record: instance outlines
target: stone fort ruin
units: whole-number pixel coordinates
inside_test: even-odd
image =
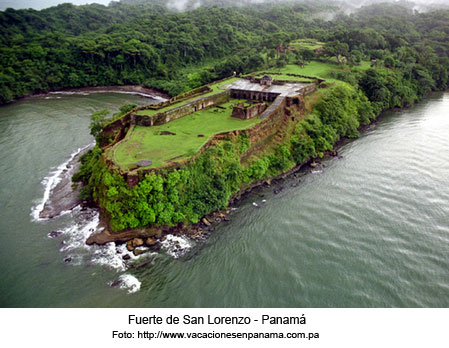
[[[260,115],[261,118],[265,118],[277,107],[286,101],[288,105],[295,104],[299,104],[301,97],[314,91],[316,87],[315,84],[309,84],[292,81],[290,82],[283,82],[274,80],[271,76],[266,75],[261,78],[249,77],[233,82],[226,87],[230,92],[231,98],[240,99],[245,99],[249,101],[257,101],[260,103],[240,103],[234,108],[232,116],[243,119],[248,119]],[[266,108],[267,103],[273,103],[270,107]]]
[[[313,93],[316,89],[318,83],[307,83],[296,81],[279,81],[268,75],[259,77],[250,76],[230,81],[226,84],[222,81],[220,87],[213,89],[209,86],[204,86],[156,105],[150,105],[136,109],[104,127],[103,133],[108,142],[101,146],[103,150],[107,152],[106,161],[109,167],[119,171],[123,175],[132,188],[138,181],[138,173],[148,173],[159,168],[148,168],[152,165],[151,158],[144,158],[136,164],[136,170],[122,170],[113,155],[116,147],[125,139],[130,129],[134,126],[150,127],[165,124],[200,111],[214,107],[221,108],[220,106],[234,99],[240,99],[231,106],[232,111],[228,114],[232,117],[245,120],[257,117],[263,121],[246,130],[249,135],[256,137],[264,132],[269,133],[284,117],[291,117],[292,112],[303,112],[304,106],[304,96]],[[208,148],[215,140],[227,135],[219,133],[205,143],[202,149]],[[184,161],[171,159],[167,165],[161,168],[177,165]],[[296,111],[291,111],[293,106]],[[192,156],[188,161],[196,157]]]

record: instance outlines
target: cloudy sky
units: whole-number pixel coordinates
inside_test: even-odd
[[[41,9],[57,5],[57,4],[69,2],[78,5],[90,3],[98,3],[106,5],[112,0],[52,0],[0,0],[0,11],[10,7],[18,9],[27,8]]]

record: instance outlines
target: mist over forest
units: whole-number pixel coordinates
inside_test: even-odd
[[[119,2],[127,4],[157,4],[165,6],[170,9],[178,11],[192,10],[202,6],[215,6],[219,7],[238,6],[245,6],[262,3],[275,5],[283,3],[305,3],[310,2],[327,3],[338,7],[345,12],[350,12],[360,7],[378,3],[383,3],[388,2],[399,3],[405,6],[413,8],[420,11],[426,11],[437,8],[447,8],[449,5],[447,0],[415,0],[411,1],[401,0],[320,0],[316,1],[308,0],[111,0],[31,0],[3,0],[0,4],[0,10],[5,10],[6,8],[25,9],[31,8],[39,10],[65,3],[71,3],[75,5],[100,4],[106,6],[113,2]]]
[[[315,3],[330,4],[337,7],[345,12],[349,12],[361,7],[381,3],[396,3],[416,10],[425,11],[432,9],[444,7],[448,7],[449,5],[447,0],[415,0],[411,1],[405,0],[320,0],[316,1],[308,0],[121,0],[123,3],[138,4],[152,3],[165,4],[168,8],[179,11],[191,10],[203,6],[216,6],[220,7],[235,6],[240,6],[242,7],[257,4],[264,4],[275,5],[289,3]]]

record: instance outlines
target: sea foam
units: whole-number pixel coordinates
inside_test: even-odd
[[[128,293],[134,293],[140,290],[141,284],[141,283],[137,278],[132,275],[128,274],[124,274],[119,277],[120,285],[119,287],[123,289],[127,289]]]
[[[56,95],[78,95],[87,96],[92,94],[103,93],[115,93],[119,94],[138,95],[145,98],[148,98],[160,101],[164,101],[168,100],[164,98],[156,95],[140,92],[129,91],[107,90],[95,90],[91,91],[63,91],[49,92],[49,94]]]
[[[83,151],[93,145],[90,144],[83,147],[79,148],[74,152],[70,155],[69,159],[60,165],[54,170],[49,173],[41,182],[44,187],[44,192],[42,200],[38,204],[33,207],[32,206],[31,215],[34,221],[42,221],[49,220],[44,218],[40,218],[39,214],[41,213],[50,197],[51,192],[62,179],[62,175],[68,164],[79,154]]]
[[[153,252],[148,252],[138,256],[128,252],[125,244],[117,245],[114,243],[109,243],[103,246],[94,245],[89,247],[86,242],[90,235],[97,232],[101,232],[99,211],[97,209],[85,208],[78,206],[73,209],[62,213],[61,215],[70,215],[69,220],[65,227],[59,230],[64,238],[61,244],[60,250],[64,255],[64,260],[69,264],[77,266],[88,265],[97,265],[105,267],[123,274],[119,275],[120,288],[127,289],[129,293],[134,293],[140,290],[141,283],[135,276],[125,273],[128,269],[127,262],[123,260],[123,255],[129,254],[132,261],[141,258],[153,257],[158,254]],[[43,180],[44,192],[42,200],[32,208],[31,214],[34,221],[44,221],[49,219],[43,219],[38,216],[49,199],[52,191],[58,184],[61,180],[64,171],[69,163],[81,152],[88,148],[91,144],[74,151],[67,160],[52,171]],[[195,242],[184,236],[168,235],[161,244],[161,251],[177,259],[187,254],[194,245]]]
[[[194,242],[188,238],[184,236],[167,235],[165,240],[161,244],[161,249],[166,253],[176,259],[181,257],[187,254],[192,247],[194,246]]]

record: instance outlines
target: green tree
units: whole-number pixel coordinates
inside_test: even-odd
[[[90,134],[96,138],[97,140],[103,129],[108,120],[108,115],[110,111],[106,109],[99,111],[92,114],[90,118],[91,119],[90,130]]]
[[[349,48],[348,44],[343,42],[337,41],[331,41],[333,42],[326,43],[326,44],[323,49],[325,55],[336,58],[338,64],[342,64],[342,59],[347,56],[349,52]]]

